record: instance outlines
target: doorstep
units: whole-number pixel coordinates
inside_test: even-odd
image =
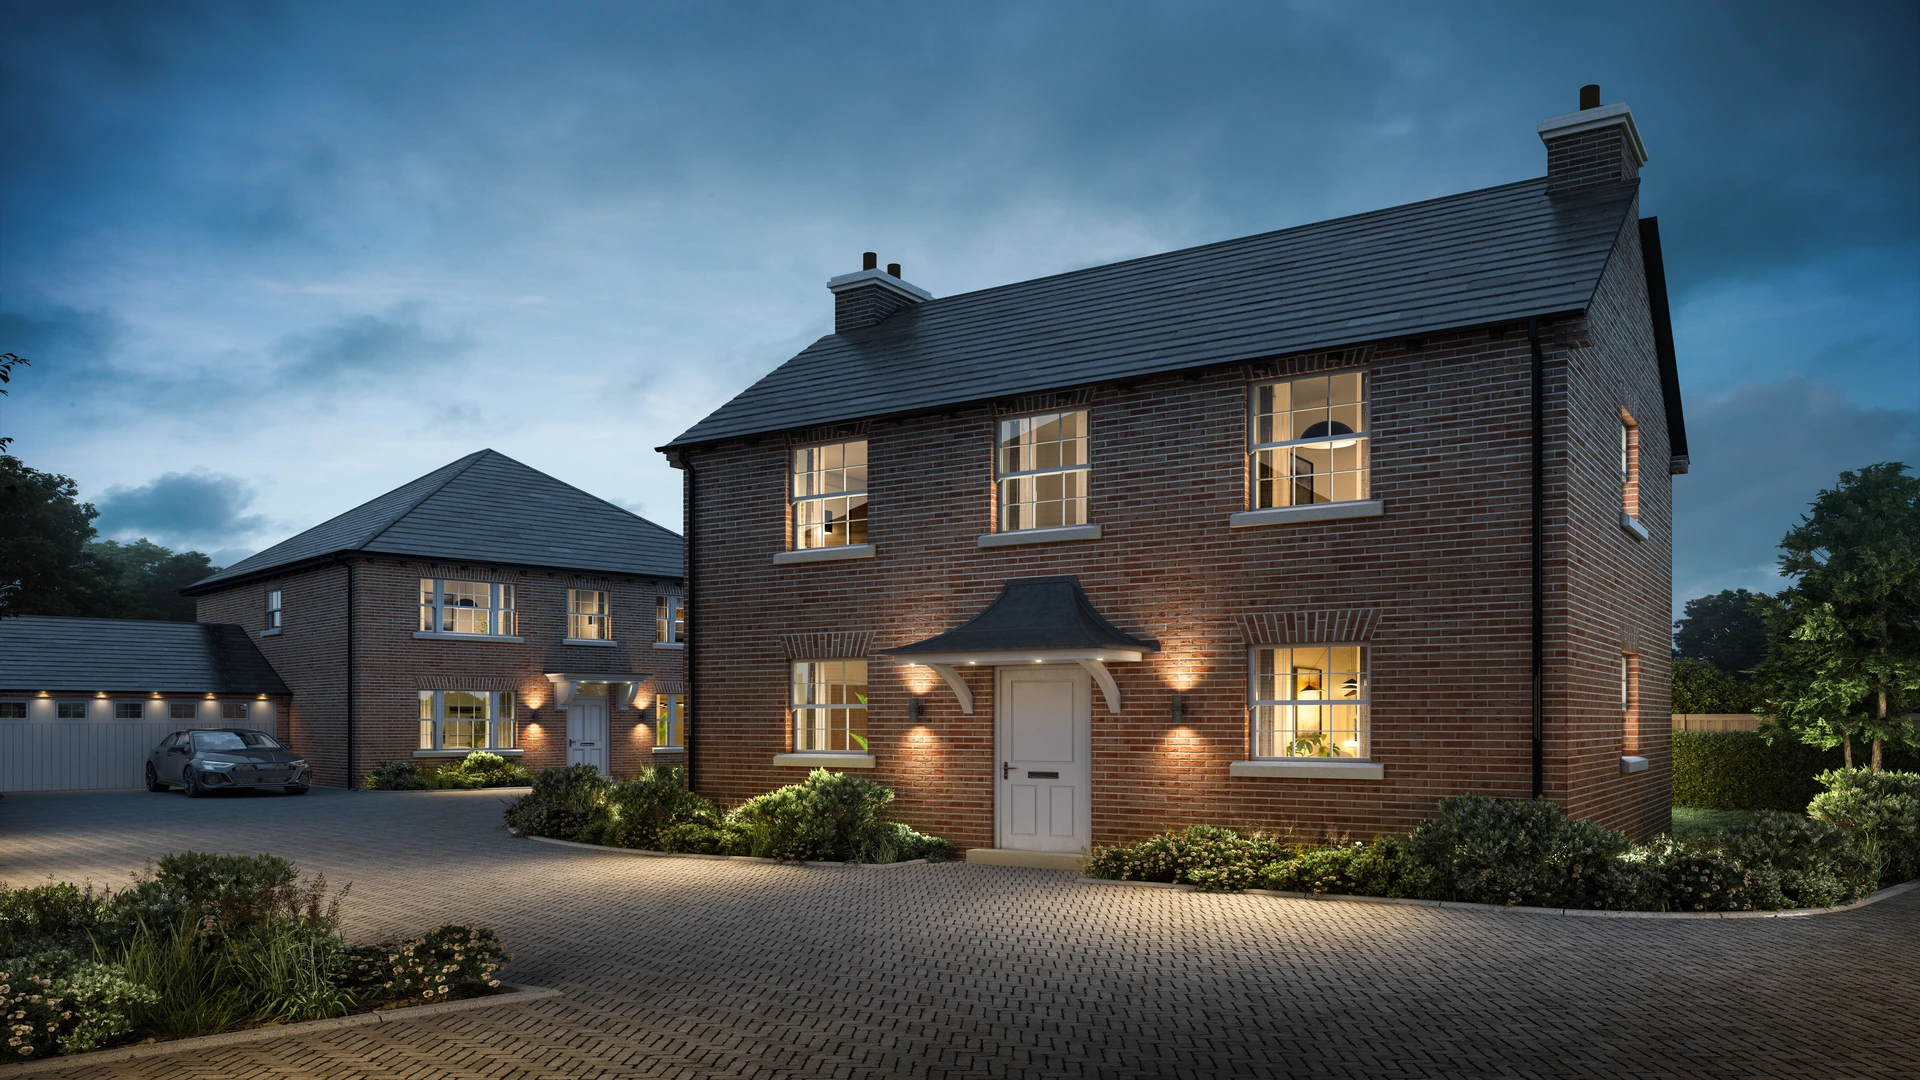
[[[1027,867],[1076,871],[1081,871],[1087,856],[1079,853],[1030,851],[1015,849],[985,848],[971,848],[966,850],[965,861],[972,864]]]

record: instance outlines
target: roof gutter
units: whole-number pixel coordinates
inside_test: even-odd
[[[1531,797],[1538,800],[1544,793],[1544,661],[1545,655],[1544,604],[1544,579],[1545,392],[1544,355],[1539,332],[1539,318],[1528,319],[1528,337],[1531,354],[1531,648]]]

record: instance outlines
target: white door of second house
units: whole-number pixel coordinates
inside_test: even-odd
[[[997,669],[996,699],[998,845],[1003,848],[1053,852],[1085,852],[1090,845],[1090,720],[1091,684],[1087,672],[1079,666],[1032,665]]]
[[[604,776],[608,770],[608,704],[604,698],[575,699],[567,705],[568,766],[582,764],[593,765]]]

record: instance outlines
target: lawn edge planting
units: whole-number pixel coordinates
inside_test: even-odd
[[[340,1017],[266,1025],[211,1035],[143,1043],[0,1065],[0,1077],[37,1074],[104,1065],[178,1053],[306,1035],[338,1029],[385,1024],[509,1004],[519,1005],[562,997],[561,990],[502,982],[498,993],[452,1001],[397,1006]]]

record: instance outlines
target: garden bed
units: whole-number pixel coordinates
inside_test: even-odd
[[[853,867],[858,868],[889,868],[916,865],[926,865],[943,860],[921,858],[884,863],[852,862],[841,860],[808,860],[798,861],[754,856],[660,851],[636,848],[617,847],[539,836],[527,836],[523,838],[543,843],[587,850],[648,857],[728,861],[778,865],[829,868]],[[516,831],[508,830],[515,835],[523,835]]]

